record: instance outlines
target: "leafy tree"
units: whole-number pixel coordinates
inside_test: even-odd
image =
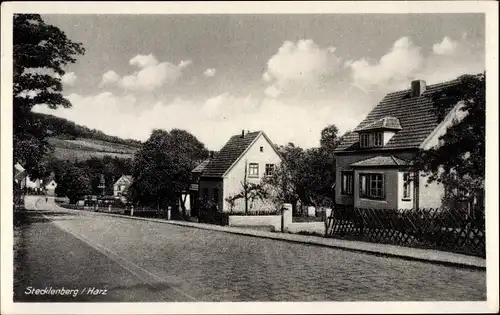
[[[75,203],[80,198],[85,195],[90,194],[91,191],[90,186],[90,179],[86,173],[82,169],[75,166],[69,166],[59,178],[59,180],[55,179],[58,183],[56,190],[57,195],[67,196],[71,203]]]
[[[152,132],[150,137],[136,154],[133,167],[133,173],[134,181],[130,188],[130,195],[133,200],[144,205],[151,206],[161,209],[167,206],[177,203],[181,205],[183,212],[185,212],[184,200],[182,200],[182,193],[187,191],[191,178],[191,171],[196,165],[196,161],[208,157],[208,151],[204,146],[196,137],[184,130],[174,129],[169,132],[157,129]]]
[[[15,14],[13,20],[13,146],[14,160],[20,162],[32,176],[39,177],[38,168],[38,162],[51,148],[45,139],[47,135],[46,129],[38,117],[31,112],[34,105],[43,104],[55,109],[60,106],[67,107],[71,106],[70,102],[61,95],[62,88],[61,78],[65,73],[64,66],[76,62],[75,56],[85,54],[82,44],[71,41],[61,30],[54,26],[45,23],[39,14]]]
[[[335,182],[335,159],[333,155],[333,148],[321,148],[313,148],[306,151],[305,158],[303,180],[307,193],[309,204],[316,206],[331,206],[333,202],[333,191],[332,187]]]
[[[337,146],[339,142],[338,133],[338,128],[334,125],[333,124],[326,127],[321,131],[320,146],[322,148],[333,151]]]
[[[297,206],[299,201],[303,204],[318,206],[331,206],[333,202],[333,185],[335,182],[335,163],[334,150],[337,146],[350,132],[346,132],[343,136],[338,137],[338,128],[334,125],[329,125],[321,131],[320,147],[306,150],[296,146],[292,143],[279,148],[283,161],[282,165],[277,168],[273,176],[265,179],[266,184],[274,187],[277,192],[275,195],[276,202],[286,202],[292,204],[293,213],[297,213]]]
[[[277,203],[284,202],[292,204],[293,213],[297,213],[298,202],[300,201],[306,205],[308,202],[307,187],[305,186],[304,175],[306,172],[305,151],[301,148],[292,143],[289,143],[285,146],[280,146],[278,149],[282,158],[282,164],[276,168],[272,176],[268,177],[263,180],[265,185],[269,185],[274,188],[276,192],[274,196],[276,198],[275,202]]]
[[[470,199],[476,196],[482,199],[482,193],[484,189],[485,167],[485,73],[478,75],[465,75],[459,78],[459,83],[436,93],[432,96],[436,105],[435,111],[441,122],[452,107],[461,102],[464,106],[459,110],[465,115],[460,119],[455,119],[452,125],[445,134],[440,137],[440,146],[419,153],[415,166],[429,176],[429,182],[437,181],[443,184],[447,188],[446,197],[459,200]]]

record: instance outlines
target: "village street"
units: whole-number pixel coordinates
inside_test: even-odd
[[[328,301],[469,300],[482,300],[486,299],[485,272],[350,252],[327,248],[172,225],[61,209],[53,203],[46,203],[44,196],[29,207],[39,209],[27,211],[15,225],[15,301],[249,301]],[[46,287],[80,290],[77,296],[53,296],[25,294]],[[88,296],[89,291],[101,294]]]

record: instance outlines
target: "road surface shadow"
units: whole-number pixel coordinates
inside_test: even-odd
[[[15,211],[13,215],[13,223],[14,229],[23,228],[32,224],[39,223],[48,223],[53,220],[71,220],[74,214],[54,211],[27,211],[24,210],[20,211]]]

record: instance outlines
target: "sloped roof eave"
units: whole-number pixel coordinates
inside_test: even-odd
[[[354,168],[361,167],[373,167],[371,168],[382,167],[386,168],[389,167],[393,167],[397,168],[410,166],[411,162],[400,159],[391,155],[389,156],[377,156],[369,158],[350,164],[350,166]]]

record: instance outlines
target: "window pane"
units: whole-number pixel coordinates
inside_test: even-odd
[[[366,196],[367,190],[367,176],[363,175],[360,175],[361,181],[361,194],[362,196]]]
[[[258,164],[256,163],[250,163],[249,166],[249,175],[256,176],[257,176],[259,172],[258,168]]]

